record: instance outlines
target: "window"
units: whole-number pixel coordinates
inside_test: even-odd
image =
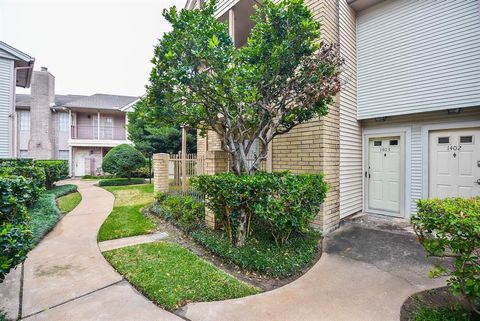
[[[382,141],[374,141],[374,146],[382,146]]]
[[[58,112],[58,121],[59,131],[62,132],[68,132],[69,122],[69,114],[64,112],[60,112],[59,114]]]
[[[398,146],[398,140],[390,140],[390,146]]]
[[[450,142],[450,137],[438,137],[438,144],[449,144]]]
[[[468,143],[466,144],[470,143],[473,143],[473,136],[460,136],[460,143],[464,143],[462,144]]]
[[[30,111],[18,111],[18,115],[19,129],[21,131],[30,131]]]
[[[28,158],[28,150],[20,150],[19,153],[18,157],[21,158]]]
[[[58,159],[63,160],[69,160],[69,150],[59,150],[58,153]]]

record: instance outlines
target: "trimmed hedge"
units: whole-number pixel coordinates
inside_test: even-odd
[[[431,276],[451,275],[447,282],[451,290],[456,294],[462,294],[468,301],[473,309],[480,314],[480,258],[479,254],[480,244],[480,196],[472,198],[454,198],[423,200],[417,201],[418,213],[410,218],[419,241],[430,256],[442,258],[454,258],[454,265],[439,266],[431,272]]]
[[[25,205],[31,203],[33,197],[32,184],[32,180],[21,176],[16,176],[4,175],[0,177],[0,222],[8,222],[13,223],[26,221],[27,215],[27,211]]]
[[[46,178],[46,188],[49,189],[53,188],[55,182],[68,178],[69,174],[69,170],[68,161],[64,160],[38,160],[34,162],[35,166],[43,168],[45,172]]]
[[[24,222],[8,223],[10,222],[3,222],[0,226],[0,282],[2,282],[10,270],[25,260],[27,254],[31,247],[31,235]]]
[[[34,163],[33,159],[23,158],[0,158],[0,167],[19,167],[32,166],[35,164]]]
[[[320,210],[321,205],[325,199],[328,186],[324,181],[322,174],[301,174],[295,175],[289,172],[281,172],[271,173],[259,172],[254,175],[236,175],[232,173],[223,173],[210,176],[198,176],[191,179],[193,187],[203,193],[206,197],[207,206],[214,212],[216,220],[234,244],[240,220],[240,214],[243,210],[247,213],[248,231],[253,217],[263,221],[278,244],[285,243],[292,234],[306,233],[311,230],[311,224]]]
[[[32,196],[30,200],[26,205],[31,205],[34,201],[38,199],[41,193],[45,190],[45,186],[46,178],[44,169],[34,166],[20,166],[18,167],[6,167],[0,168],[0,176],[7,176],[5,175],[14,176],[22,176],[28,179],[30,179],[31,191]]]
[[[98,182],[99,186],[118,186],[129,185],[144,184],[145,180],[142,178],[130,178],[132,179],[124,178],[116,178],[112,179],[103,179]]]
[[[102,170],[107,173],[114,174],[118,177],[126,177],[131,178],[134,172],[134,171],[138,170],[145,165],[145,158],[142,153],[129,144],[122,144],[113,148],[107,153],[103,159],[102,164]]]

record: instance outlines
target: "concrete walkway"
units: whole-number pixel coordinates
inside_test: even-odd
[[[431,280],[426,275],[432,265],[425,260],[424,252],[416,242],[413,235],[404,231],[391,231],[367,227],[363,225],[349,224],[325,238],[323,255],[317,264],[303,276],[294,282],[273,291],[240,299],[208,303],[191,303],[184,307],[182,314],[188,319],[194,321],[206,320],[211,321],[255,321],[259,320],[282,321],[399,321],[401,305],[411,294],[429,288],[444,286],[444,280]]]
[[[142,244],[150,243],[159,241],[169,236],[166,232],[158,232],[154,233],[145,235],[141,235],[116,239],[100,242],[98,243],[100,251],[103,252],[121,248],[124,247]]]
[[[97,234],[101,225],[113,208],[114,198],[112,194],[98,187],[93,186],[93,181],[75,181],[82,196],[82,201],[74,210],[63,218],[54,229],[29,255],[24,265],[22,308],[21,315],[23,320],[47,320],[51,321],[84,320],[123,320],[127,321],[182,320],[176,316],[158,307],[144,297],[126,282],[109,264],[102,255],[97,244]]]

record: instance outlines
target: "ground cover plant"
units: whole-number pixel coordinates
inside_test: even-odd
[[[480,196],[472,198],[454,198],[423,200],[418,201],[418,212],[411,219],[419,241],[423,246],[429,256],[445,259],[453,259],[453,265],[447,265],[437,266],[431,273],[432,277],[443,275],[449,275],[448,284],[453,293],[462,295],[469,303],[472,310],[480,315]]]
[[[113,210],[109,215],[100,228],[98,235],[98,241],[102,241],[150,233],[154,230],[155,226],[152,220],[143,215],[140,211],[143,207],[153,201],[153,185],[149,184],[141,185],[119,186],[104,187],[105,189],[113,193],[115,197],[115,201]]]
[[[43,193],[39,199],[29,210],[30,221],[29,228],[31,231],[34,244],[38,243],[57,223],[62,217],[62,211],[57,206],[56,199],[62,196],[77,192],[77,186],[72,184],[55,186],[54,188]]]
[[[422,306],[418,308],[418,309],[412,319],[412,321],[476,321],[480,320],[480,318],[474,316],[468,311],[464,309],[459,307],[453,308],[439,308],[437,309],[426,306]]]
[[[152,300],[169,311],[173,311],[190,301],[197,302],[213,301],[237,298],[258,293],[259,290],[250,285],[242,282],[224,272],[178,245],[164,242],[137,245],[106,252],[104,254],[113,267],[123,275],[141,291]]]

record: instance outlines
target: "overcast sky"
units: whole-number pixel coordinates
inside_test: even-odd
[[[56,79],[56,94],[87,94],[102,93],[139,96],[143,94],[151,67],[150,59],[153,55],[153,47],[164,32],[169,31],[169,25],[162,17],[162,9],[176,5],[179,8],[184,6],[186,0],[0,0],[0,40],[30,55],[35,57],[35,70],[39,70],[41,66],[46,66]],[[24,93],[29,91],[17,90]]]

